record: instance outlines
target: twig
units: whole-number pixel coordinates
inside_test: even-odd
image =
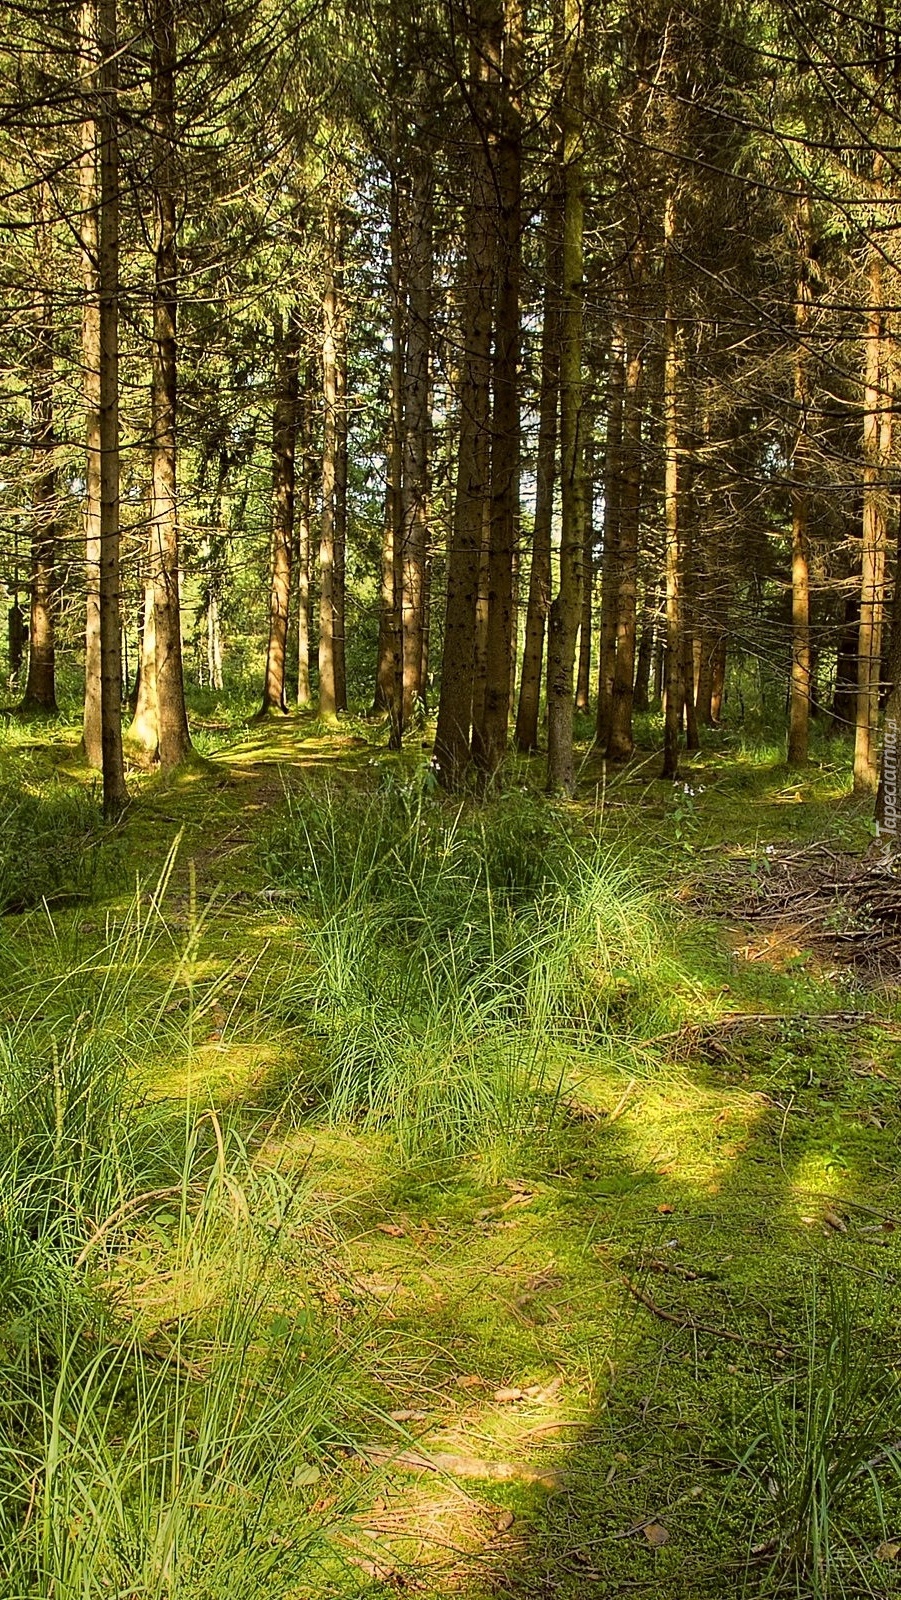
[[[777,1354],[784,1353],[784,1346],[695,1320],[694,1318],[669,1311],[661,1307],[643,1290],[622,1272],[622,1280],[631,1295],[657,1318],[672,1325],[698,1333],[725,1339],[734,1343],[770,1351]]]

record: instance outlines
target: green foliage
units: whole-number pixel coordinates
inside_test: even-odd
[[[901,1395],[896,1374],[887,1366],[882,1342],[858,1323],[856,1298],[844,1279],[832,1279],[825,1295],[814,1286],[809,1296],[801,1365],[787,1377],[762,1387],[759,1402],[743,1422],[738,1472],[754,1482],[759,1520],[755,1529],[762,1553],[773,1557],[772,1580],[777,1589],[785,1582],[798,1593],[824,1600],[834,1595],[872,1591],[859,1559],[876,1538],[886,1539],[901,1502]],[[748,1442],[749,1427],[756,1430]]]
[[[97,798],[82,786],[57,784],[35,788],[22,782],[0,782],[0,913],[72,898],[89,898],[116,875],[119,854],[109,842],[101,820]]]

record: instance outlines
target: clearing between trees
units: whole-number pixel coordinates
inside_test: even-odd
[[[435,788],[422,749],[385,750],[385,728],[351,720],[337,733],[308,718],[247,727],[225,702],[197,739],[205,758],[172,778],[136,776],[134,802],[115,826],[100,825],[73,725],[6,725],[3,747],[0,1303],[3,1594],[168,1596],[550,1596],[898,1593],[901,1518],[898,1310],[899,893],[892,875],[867,858],[871,805],[850,795],[850,749],[832,741],[804,773],[789,772],[774,749],[722,734],[668,786],[637,763],[614,774],[582,743],[574,800],[539,796],[530,760],[510,761],[499,793],[478,805]]]

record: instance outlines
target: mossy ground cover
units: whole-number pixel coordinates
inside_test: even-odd
[[[730,909],[730,885],[813,841],[860,854],[869,842],[868,806],[850,798],[847,750],[825,742],[805,774],[789,774],[774,747],[717,734],[675,787],[658,782],[651,740],[626,772],[606,772],[584,742],[577,799],[552,806],[539,795],[540,763],[511,761],[497,797],[460,806],[432,790],[424,747],[389,756],[380,730],[360,722],[330,733],[307,718],[258,728],[213,702],[204,706],[203,764],[166,782],[133,774],[134,801],[118,829],[97,828],[72,726],[8,728],[0,755],[3,790],[56,808],[49,830],[25,818],[14,867],[33,836],[52,840],[43,880],[9,898],[0,929],[0,1003],[13,1043],[99,1035],[120,1045],[138,1117],[155,1117],[156,1167],[103,1216],[88,1214],[77,1272],[152,1361],[210,1393],[211,1351],[227,1341],[237,1239],[253,1261],[254,1331],[241,1324],[247,1368],[265,1370],[270,1400],[314,1368],[324,1380],[294,1400],[308,1418],[279,1434],[277,1473],[242,1568],[224,1531],[203,1572],[186,1533],[181,1576],[161,1562],[158,1594],[260,1594],[550,1596],[896,1593],[901,1510],[892,1464],[901,1232],[898,996],[884,976],[823,961],[796,928],[765,937]],[[886,1431],[835,1489],[829,1556],[785,1539],[787,1458],[815,1452],[785,1439],[785,1420],[811,1415],[811,1384],[839,1363],[837,1434],[861,1433],[883,1405]],[[222,1204],[208,1250],[185,1220],[215,1188]],[[187,1128],[200,1168],[176,1195]],[[108,1405],[113,1453],[131,1401]],[[259,1475],[258,1443],[246,1456],[248,1484]],[[241,1152],[228,1166],[216,1140]]]

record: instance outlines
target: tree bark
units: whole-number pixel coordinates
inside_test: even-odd
[[[881,256],[874,251],[869,270],[869,305],[865,346],[865,388],[863,438],[864,454],[861,587],[853,779],[854,792],[876,792],[878,781],[877,743],[887,527],[885,471],[890,452],[891,424],[888,369],[884,359],[884,318]]]
[[[151,397],[152,458],[151,556],[154,592],[159,758],[162,769],[173,769],[192,752],[184,694],[180,608],[180,571],[177,505],[177,363],[176,344],[177,290],[177,230],[175,156],[178,136],[175,105],[176,33],[173,0],[153,0],[151,79],[153,131],[153,189],[156,232]]]
[[[335,218],[331,213],[328,220],[329,263],[322,305],[323,322],[322,367],[324,411],[323,422],[321,529],[319,560],[320,587],[319,674],[319,715],[325,721],[335,720],[337,710],[337,695],[335,657],[335,608],[334,604],[336,459],[337,453],[337,365],[336,330],[337,311]]]
[[[121,719],[119,462],[118,366],[119,230],[118,60],[116,0],[97,0],[97,29],[100,54],[97,112],[99,155],[99,435],[100,457],[100,542],[99,579],[101,723],[103,810],[108,821],[116,819],[127,803],[123,756]]]
[[[335,699],[337,712],[347,711],[346,624],[346,574],[348,519],[349,422],[347,386],[348,380],[348,312],[345,289],[346,226],[342,215],[337,231],[335,346],[335,418],[336,440],[334,514],[334,576],[333,587]]]
[[[598,690],[595,742],[599,749],[606,748],[611,734],[612,702],[615,668],[619,603],[619,551],[622,489],[623,403],[625,379],[625,330],[620,317],[614,321],[611,337],[607,403],[607,428],[604,485],[604,513],[601,578],[601,613],[599,635]]]
[[[403,721],[407,725],[417,702],[423,705],[426,616],[426,569],[429,535],[430,461],[431,417],[430,391],[433,249],[433,173],[427,150],[427,135],[423,106],[425,91],[424,76],[418,75],[416,97],[418,113],[412,159],[407,277],[408,327],[404,376],[402,625],[403,629]]]
[[[679,515],[679,471],[678,460],[679,438],[678,400],[679,370],[678,331],[675,315],[672,259],[675,233],[675,202],[670,194],[666,201],[664,218],[665,274],[664,440],[665,458],[664,511],[666,545],[665,564],[666,600],[666,697],[664,724],[664,756],[661,777],[674,780],[678,775],[679,757],[679,721],[684,699],[681,618],[681,561]]]
[[[536,463],[536,494],[524,645],[515,736],[516,749],[526,754],[538,749],[538,726],[546,623],[550,601],[551,579],[551,540],[556,472],[557,427],[561,325],[562,223],[562,187],[559,163],[554,161],[549,178],[545,217],[545,274],[541,337],[539,415]]]
[[[300,391],[297,439],[300,455],[300,471],[299,486],[296,496],[296,568],[298,661],[297,676],[297,709],[308,709],[312,703],[310,679],[310,573],[312,485],[312,371],[308,368]]]
[[[519,518],[520,460],[519,366],[520,346],[520,292],[522,241],[522,190],[521,73],[524,19],[522,0],[505,0],[497,74],[500,84],[497,145],[495,159],[497,250],[497,272],[491,437],[491,476],[488,554],[488,596],[485,694],[482,717],[474,722],[472,752],[476,768],[488,778],[497,770],[507,749],[511,685],[511,664],[514,624],[514,566]]]
[[[641,504],[643,351],[644,327],[641,315],[641,290],[643,271],[643,247],[640,237],[633,247],[628,264],[626,344],[622,413],[621,488],[619,499],[619,537],[617,542],[616,639],[607,758],[617,762],[629,760],[633,747],[632,718],[633,706],[639,533]]]
[[[31,402],[32,464],[31,512],[32,524],[31,559],[31,594],[28,671],[22,707],[24,711],[48,714],[56,712],[54,627],[57,527],[57,478],[55,460],[54,397],[54,347],[51,242],[48,185],[42,184],[37,192],[35,215],[38,316],[33,332]]]
[[[575,706],[577,711],[587,714],[590,704],[591,661],[595,560],[593,514],[594,490],[594,409],[586,412],[587,420],[585,430],[585,485],[586,501],[584,522],[585,540],[583,555],[583,584],[579,636],[578,668],[576,678]]]
[[[275,331],[275,397],[273,415],[272,469],[273,479],[273,526],[268,645],[261,716],[288,712],[287,683],[287,650],[294,540],[295,468],[299,375],[299,360],[295,330],[283,330],[279,319]]]
[[[561,111],[561,135],[564,193],[563,238],[563,307],[560,375],[561,503],[560,585],[551,606],[548,646],[548,746],[547,785],[550,792],[571,793],[574,783],[573,734],[573,690],[575,647],[581,607],[586,511],[582,374],[582,344],[584,289],[583,244],[584,214],[583,119],[584,26],[583,0],[563,0],[563,101]]]
[[[492,213],[493,183],[484,134],[489,55],[483,47],[487,19],[479,15],[470,49],[470,92],[474,107],[471,141],[471,190],[465,210],[465,292],[461,331],[462,352],[459,389],[460,420],[456,490],[448,561],[443,663],[434,754],[435,765],[442,785],[452,790],[460,787],[468,767],[472,706],[476,611],[479,581],[479,562],[485,506],[488,494],[487,455],[490,403],[490,362],[495,254],[495,232]]]
[[[795,310],[794,400],[797,416],[794,447],[792,454],[792,653],[790,706],[787,757],[789,766],[804,766],[808,761],[811,693],[810,595],[809,572],[809,501],[807,481],[806,438],[808,397],[807,350],[811,295],[809,263],[811,254],[809,194],[802,192],[799,196],[796,215],[796,227],[799,243],[799,266]]]
[[[82,746],[88,765],[99,770],[102,765],[101,699],[100,688],[100,602],[99,598],[101,459],[100,430],[100,324],[98,151],[97,60],[97,0],[85,0],[80,13],[80,66],[85,87],[85,107],[81,130],[81,150],[79,158],[80,246],[82,280],[82,398],[85,432],[85,484],[84,507],[86,612],[85,619],[85,678]]]

